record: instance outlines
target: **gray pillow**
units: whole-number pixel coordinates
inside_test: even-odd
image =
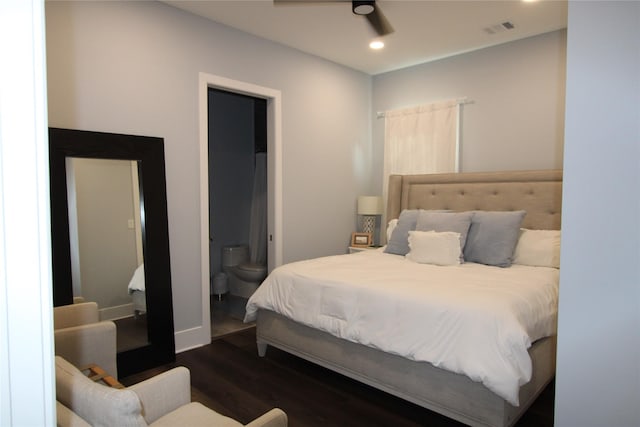
[[[464,250],[464,257],[465,261],[501,267],[510,267],[520,231],[520,226],[525,215],[526,210],[505,212],[491,211],[474,211],[468,233]]]
[[[391,235],[391,237],[387,243],[384,252],[399,255],[406,255],[409,251],[408,239],[409,231],[414,231],[416,226],[419,210],[415,209],[416,210],[403,210],[398,218],[398,222]]]
[[[420,211],[418,217],[416,227],[417,231],[455,232],[460,234],[460,241],[461,251],[464,249],[468,231],[470,227],[473,212],[450,212]]]
[[[419,212],[449,212],[445,210],[429,210],[415,209],[409,210],[405,209],[401,213],[398,219],[398,222],[391,235],[391,237],[387,243],[384,252],[399,255],[406,255],[410,250],[408,242],[409,232],[415,230]]]

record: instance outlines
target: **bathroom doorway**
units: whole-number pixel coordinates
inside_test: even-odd
[[[191,345],[205,344],[211,341],[212,320],[212,279],[215,273],[212,266],[210,254],[212,244],[209,231],[210,226],[209,215],[210,198],[209,189],[209,108],[208,103],[209,89],[215,89],[235,94],[266,100],[267,185],[267,273],[283,263],[283,242],[282,159],[282,96],[279,90],[205,73],[199,73],[199,91],[200,167],[200,213],[201,245],[200,250],[201,258],[202,326],[193,330]]]
[[[208,159],[209,181],[209,235],[210,239],[209,268],[211,279],[211,335],[217,337],[250,327],[243,322],[245,305],[251,292],[245,288],[239,288],[234,274],[230,271],[228,254],[223,260],[223,251],[236,250],[231,248],[247,246],[248,260],[255,265],[263,265],[266,272],[267,234],[267,118],[265,99],[214,88],[208,88]]]

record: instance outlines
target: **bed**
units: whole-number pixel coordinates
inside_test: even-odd
[[[144,262],[136,268],[128,285],[128,291],[131,296],[134,312],[134,317],[136,318],[146,313],[146,288],[145,283]]]
[[[416,212],[430,220],[452,213],[457,217],[494,214],[511,218],[524,210],[517,225],[519,233],[507,266],[483,259],[494,250],[490,248],[474,260],[474,249],[483,229],[472,224],[465,239],[450,231],[412,234],[412,254],[406,257],[391,250],[396,241],[392,232],[387,248],[293,263],[275,269],[248,302],[246,320],[256,320],[258,354],[264,357],[268,344],[471,426],[505,427],[515,423],[555,375],[555,363],[559,248],[551,261],[532,266],[514,262],[527,256],[520,248],[525,236],[551,233],[559,244],[562,173],[556,170],[390,176],[386,219],[400,219],[396,227],[404,225],[407,212]],[[414,262],[418,255],[438,258],[443,251],[418,253],[418,239],[453,239],[462,247],[448,244],[453,254],[443,261]],[[435,292],[426,297],[404,292],[416,288],[412,274],[403,272],[413,269],[430,269],[436,273],[428,278]],[[420,300],[454,303],[450,294],[456,288],[468,306],[461,310],[456,302],[433,315],[414,306]],[[495,285],[496,293],[485,293],[474,287],[446,286],[449,271],[474,280],[483,290]],[[517,304],[510,300],[508,287],[500,286],[514,281],[518,283]],[[292,314],[292,306],[309,303],[306,314]],[[466,325],[483,324],[482,335],[465,329]],[[509,310],[515,305],[529,310],[526,316],[519,311],[512,315]],[[465,262],[456,266],[452,260],[464,254]],[[388,321],[385,312],[395,313],[397,321]],[[375,290],[372,296],[363,296],[365,287]],[[439,323],[445,328],[425,328],[434,322]],[[476,321],[482,315],[495,316],[489,320]],[[453,310],[453,318],[441,317]],[[298,289],[308,290],[307,294],[298,294]],[[411,341],[419,339],[423,338],[419,346]],[[520,295],[521,290],[533,293]],[[321,318],[318,325],[313,318]]]

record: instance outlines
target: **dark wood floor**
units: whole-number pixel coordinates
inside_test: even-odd
[[[146,314],[138,315],[125,318],[114,320],[117,328],[117,351],[120,352],[144,346],[148,344],[148,338]]]
[[[290,427],[324,427],[328,426],[371,427],[380,426],[401,427],[405,426],[454,427],[463,425],[425,409],[389,395],[271,347],[264,358],[257,357],[255,341],[255,328],[215,339],[210,345],[178,354],[175,365],[187,366],[191,371],[192,399],[245,424],[273,407],[279,407],[287,413]],[[553,427],[554,386],[552,382],[518,423],[517,427]],[[141,373],[121,380],[126,386],[168,369],[171,365]]]
[[[241,297],[227,294],[219,299],[212,295],[210,304],[211,310],[211,335],[213,339],[226,335],[256,326],[254,322],[248,323],[244,323],[245,309],[248,299]]]

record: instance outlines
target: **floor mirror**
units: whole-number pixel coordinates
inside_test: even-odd
[[[175,350],[167,211],[164,143],[162,138],[67,129],[49,128],[50,185],[54,306],[71,304],[78,300],[98,302],[101,320],[113,320],[117,327],[118,343],[118,378],[175,361]]]

